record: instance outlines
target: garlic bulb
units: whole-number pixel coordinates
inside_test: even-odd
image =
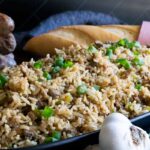
[[[148,135],[145,131],[138,127],[131,124],[131,123],[124,115],[117,113],[113,113],[106,118],[103,124],[99,137],[99,150],[150,150],[150,140]]]

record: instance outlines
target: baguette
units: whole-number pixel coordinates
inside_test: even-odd
[[[114,33],[112,34],[117,34],[117,35],[122,37],[123,38],[128,38],[128,40],[133,41],[138,39],[139,32],[140,30],[140,26],[136,25],[108,25],[104,26],[99,26],[109,32]]]
[[[132,26],[124,25],[126,26],[120,25],[115,25],[109,26],[111,25],[99,26],[80,25],[77,25],[73,26],[65,26],[49,32],[36,37],[31,38],[26,44],[25,43],[24,50],[25,50],[40,56],[44,56],[48,53],[53,54],[55,53],[55,48],[61,48],[65,47],[66,48],[70,46],[70,45],[74,45],[78,44],[84,47],[87,47],[89,44],[98,40],[98,41],[105,42],[110,41],[114,42],[120,40],[118,39],[126,38],[132,41],[137,39],[137,37],[139,30],[140,27],[138,26]]]

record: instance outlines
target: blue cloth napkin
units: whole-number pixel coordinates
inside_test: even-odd
[[[108,14],[100,13],[101,12],[85,11],[68,11],[66,12],[61,13],[54,15],[52,15],[45,20],[43,21],[30,31],[26,32],[22,32],[16,33],[14,34],[17,41],[17,49],[22,49],[23,46],[26,42],[28,40],[32,37],[49,31],[57,28],[61,26],[74,25],[88,24],[89,25],[99,25],[116,24],[124,24],[124,22],[115,17]]]
[[[82,24],[95,25],[114,24],[124,24],[124,22],[120,20],[113,16],[98,12],[86,11],[68,11],[66,12],[54,15],[51,16],[39,24],[39,25],[29,32],[30,35],[33,36],[39,35],[39,34],[47,32],[47,31],[55,29],[61,26],[72,25],[78,25]]]

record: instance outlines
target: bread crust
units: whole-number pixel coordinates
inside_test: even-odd
[[[139,33],[140,27],[141,26],[132,25],[134,26],[126,25],[108,25],[100,26],[80,25],[76,25],[74,26],[67,26],[61,27],[55,30],[49,31],[49,32],[32,38],[25,44],[24,49],[25,50],[40,56],[44,56],[48,53],[53,54],[55,53],[55,48],[61,48],[65,47],[66,48],[70,46],[70,45],[74,45],[78,44],[85,47],[89,45],[89,44],[98,40],[98,41],[105,42],[109,41],[114,42],[120,40],[118,39],[126,38],[132,41],[137,39]]]

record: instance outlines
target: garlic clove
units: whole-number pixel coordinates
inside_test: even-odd
[[[131,124],[131,123],[124,115],[117,113],[113,113],[106,118],[103,124],[99,137],[99,146],[100,150],[150,150],[150,140],[148,134],[143,130]]]

